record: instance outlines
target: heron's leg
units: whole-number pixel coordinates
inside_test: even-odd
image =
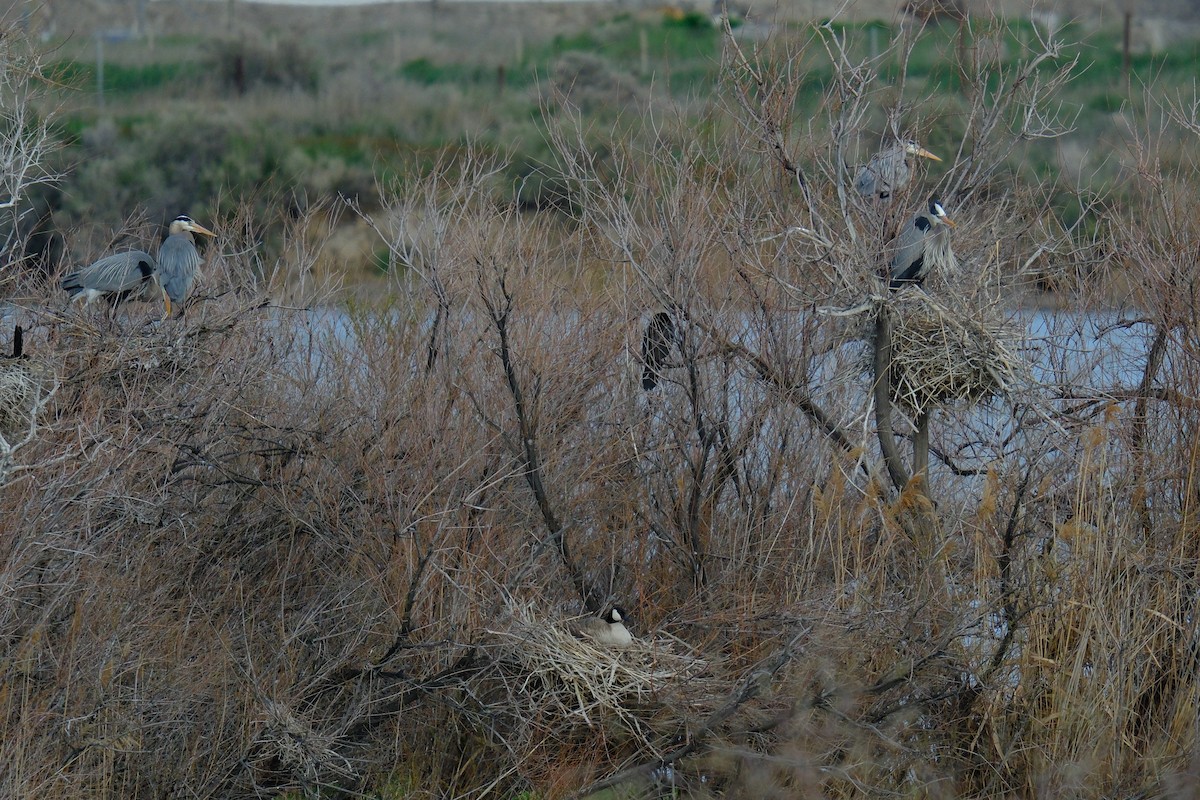
[[[69,302],[73,305],[80,302],[85,308],[91,305],[93,301],[102,296],[100,293],[92,289],[84,289],[72,296]]]

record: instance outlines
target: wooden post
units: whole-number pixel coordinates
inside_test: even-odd
[[[1131,63],[1131,43],[1132,11],[1126,10],[1124,14],[1123,43],[1123,59],[1122,63],[1123,73],[1127,83],[1130,77]]]
[[[96,33],[96,81],[97,101],[99,109],[104,109],[105,104],[104,91],[104,41],[103,33]]]
[[[972,49],[969,44],[968,27],[968,17],[965,11],[959,22],[957,47],[958,55],[958,67],[960,75],[960,90],[969,100],[973,94],[973,81],[975,74],[975,65],[972,56]]]
[[[916,429],[913,439],[913,469],[914,475],[923,475],[925,481],[926,493],[929,494],[929,477],[928,473],[929,461],[929,428],[930,414],[927,410],[918,415],[916,422]]]

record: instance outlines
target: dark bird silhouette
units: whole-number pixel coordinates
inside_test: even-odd
[[[23,342],[23,327],[15,324],[14,328],[12,348],[12,354],[3,358],[14,359],[24,359],[29,357],[24,353]]]
[[[661,379],[661,371],[669,356],[672,346],[677,343],[678,335],[673,319],[668,312],[657,312],[647,324],[642,343],[642,359],[643,363],[642,388],[646,391],[651,391],[656,387]]]

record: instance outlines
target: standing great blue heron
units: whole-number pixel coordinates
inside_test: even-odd
[[[896,252],[890,264],[890,289],[895,290],[906,284],[921,285],[928,274],[933,270],[953,270],[957,264],[950,241],[950,229],[956,225],[947,215],[937,195],[929,198],[927,210],[917,214],[902,230],[896,241]]]
[[[64,277],[61,284],[74,301],[83,299],[86,305],[101,297],[107,297],[114,305],[131,296],[150,301],[158,294],[164,301],[167,317],[171,314],[172,303],[181,304],[190,291],[202,260],[195,246],[193,232],[215,237],[213,232],[196,223],[186,215],[181,215],[170,223],[168,236],[160,246],[157,262],[146,252],[135,250],[109,255]]]
[[[666,312],[658,312],[650,320],[644,334],[642,344],[642,359],[643,363],[642,386],[645,391],[653,391],[661,378],[661,371],[669,355],[672,345],[678,341],[678,333],[671,315]]]
[[[874,155],[866,165],[862,167],[855,180],[855,188],[862,196],[870,198],[888,199],[895,190],[901,189],[908,184],[913,170],[908,158],[915,156],[940,161],[939,157],[926,150],[913,140],[902,140]]]

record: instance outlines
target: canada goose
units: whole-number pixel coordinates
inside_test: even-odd
[[[633,637],[623,623],[624,610],[617,606],[612,606],[603,616],[597,617],[591,616],[578,620],[573,627],[573,632],[591,639],[601,646],[623,649],[629,647],[633,641]]]

